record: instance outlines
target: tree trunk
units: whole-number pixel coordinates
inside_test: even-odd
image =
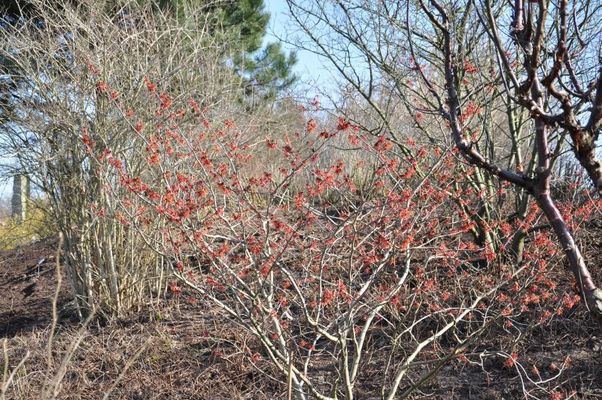
[[[579,248],[575,242],[573,236],[560,213],[558,209],[555,205],[548,192],[534,193],[538,204],[542,209],[548,220],[552,226],[560,244],[567,257],[571,270],[575,277],[587,306],[592,314],[602,319],[602,291],[596,287]]]
[[[582,255],[564,219],[555,204],[550,193],[550,180],[552,167],[550,146],[548,140],[549,128],[542,118],[535,118],[535,125],[536,133],[535,140],[537,155],[537,164],[536,175],[532,190],[536,200],[552,226],[557,238],[567,257],[570,268],[574,275],[582,295],[591,313],[602,320],[602,291],[596,287]],[[541,107],[543,106],[542,86],[538,79],[535,79],[531,89],[532,100]]]

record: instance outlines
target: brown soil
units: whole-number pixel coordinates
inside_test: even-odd
[[[39,328],[47,326],[51,319],[51,309],[52,299],[55,294],[57,278],[56,273],[56,247],[58,243],[57,239],[49,238],[27,245],[18,247],[14,250],[0,252],[0,305],[0,337],[9,337]],[[68,281],[63,279],[64,283],[60,292],[57,306],[61,310],[70,299],[70,293]]]
[[[42,392],[54,389],[52,383],[71,344],[81,338],[81,344],[70,359],[63,380],[56,388],[59,399],[100,399],[109,391],[109,399],[286,399],[286,384],[283,377],[266,361],[256,340],[215,310],[196,301],[189,292],[125,319],[101,323],[96,321],[83,330],[68,314],[60,322],[53,345],[49,364],[48,343],[51,302],[56,286],[56,240],[48,239],[0,254],[0,337],[5,337],[11,369],[29,352],[25,373],[17,375],[7,394],[7,398],[41,398]],[[539,399],[569,398],[602,399],[602,359],[599,324],[591,320],[581,304],[576,311],[518,335],[516,331],[493,330],[484,337],[466,364],[456,360],[442,368],[439,376],[413,395],[417,399],[525,399],[525,390]],[[601,259],[602,233],[595,227],[582,240],[589,250],[586,255],[598,282],[602,276]],[[519,353],[518,365],[511,368],[504,366],[502,351]],[[69,287],[65,279],[59,298],[59,310],[69,302]],[[538,367],[541,383],[539,387],[525,380],[524,368],[534,378],[533,367]],[[429,365],[415,367],[415,378],[428,372]],[[358,398],[374,398],[373,391],[358,390]],[[521,341],[513,346],[511,341],[519,335]],[[567,275],[558,276],[559,281],[568,281]],[[0,365],[4,365],[5,356],[0,353]]]

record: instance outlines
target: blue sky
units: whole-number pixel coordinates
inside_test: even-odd
[[[307,97],[312,97],[319,92],[313,88],[327,89],[328,84],[332,82],[332,76],[327,65],[316,55],[308,51],[297,51],[298,60],[296,65],[294,71],[300,79],[300,87],[302,92],[306,93]],[[283,47],[287,51],[296,50],[294,46],[285,42],[294,40],[294,23],[288,16],[288,7],[285,0],[264,0],[265,10],[269,12],[271,16],[265,42],[281,42]]]

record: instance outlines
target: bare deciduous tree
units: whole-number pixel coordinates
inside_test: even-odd
[[[514,184],[518,194],[515,218],[525,216],[528,195],[535,199],[554,231],[590,309],[596,315],[602,314],[602,292],[595,285],[573,236],[552,197],[550,188],[556,161],[569,147],[589,177],[596,193],[600,194],[601,165],[596,153],[602,115],[602,71],[600,67],[601,9],[593,2],[516,1],[510,4],[483,0],[462,2],[435,0],[425,1],[318,1],[287,0],[291,14],[310,43],[310,48],[329,59],[344,78],[369,100],[376,75],[392,80],[411,114],[418,115],[417,121],[430,117],[437,122],[428,129],[427,136],[434,143],[444,140],[436,129],[451,137],[465,160],[486,174],[486,183],[491,177]],[[518,230],[515,236],[519,242],[525,233]]]

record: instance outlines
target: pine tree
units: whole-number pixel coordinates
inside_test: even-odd
[[[269,43],[262,48],[270,18],[270,14],[264,10],[264,0],[228,0],[218,3],[205,0],[157,0],[147,0],[154,2],[162,11],[174,13],[184,24],[186,11],[190,7],[204,7],[206,11],[216,13],[217,17],[214,21],[216,28],[224,31],[226,40],[230,45],[224,55],[224,62],[231,66],[238,75],[243,78],[245,95],[241,100],[247,107],[253,108],[273,99],[281,92],[292,85],[296,81],[296,77],[292,72],[292,68],[297,60],[295,52],[286,54],[279,43]]]
[[[187,12],[197,12],[200,8],[203,12],[210,13],[214,16],[208,20],[226,43],[222,61],[230,67],[241,78],[244,92],[240,99],[241,104],[249,109],[254,109],[270,102],[297,80],[291,70],[297,60],[294,52],[286,54],[279,43],[269,43],[262,47],[271,15],[264,9],[264,0],[226,0],[219,2],[208,0],[137,0],[142,5],[150,3],[161,12],[173,13],[182,24],[189,23],[186,17]],[[31,2],[26,0],[5,0],[0,7],[0,16],[3,16],[3,23],[11,23],[22,17],[28,18],[36,11]],[[120,9],[121,0],[105,0],[106,11],[110,13]],[[71,0],[74,4],[81,3],[77,0]],[[10,65],[1,65],[6,70]],[[57,4],[63,3],[61,0],[56,0]]]

